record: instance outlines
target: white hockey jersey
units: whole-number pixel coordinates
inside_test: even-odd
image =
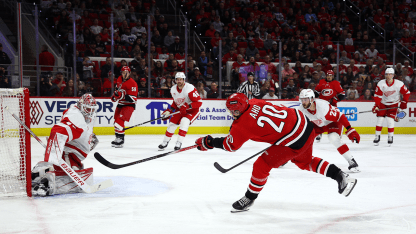
[[[407,95],[411,95],[409,91],[402,81],[394,79],[392,84],[388,85],[386,80],[384,79],[380,81],[379,81],[375,90],[375,92],[374,96],[377,103],[377,98],[381,98],[381,103],[385,105],[392,105],[400,102],[400,95],[402,94],[403,96]]]
[[[84,160],[87,156],[90,151],[90,145],[93,133],[94,120],[87,124],[81,112],[75,104],[73,104],[66,110],[65,110],[61,120],[57,125],[65,128],[69,136],[68,142],[65,145],[64,150],[64,154],[72,153],[77,156],[80,161]]]
[[[343,114],[344,113],[340,112],[338,108],[333,106],[327,101],[320,99],[315,99],[315,104],[316,108],[314,112],[310,111],[311,110],[305,109],[301,104],[298,108],[302,113],[308,117],[310,121],[314,123],[316,126],[321,127],[326,126],[333,122],[338,122],[339,120]]]
[[[174,85],[171,89],[171,94],[174,100],[172,105],[175,109],[179,109],[185,102],[189,105],[191,106],[191,102],[192,103],[198,104],[196,105],[192,105],[192,107],[200,107],[202,104],[202,100],[199,94],[196,89],[193,85],[186,82],[185,83],[184,87],[180,91],[177,87],[177,85]],[[199,102],[197,103],[194,102]]]

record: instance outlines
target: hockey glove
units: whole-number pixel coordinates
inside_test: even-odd
[[[90,147],[90,151],[91,151],[98,145],[99,141],[95,134],[93,132],[91,139]]]
[[[213,140],[212,136],[208,135],[204,137],[202,137],[197,139],[195,143],[198,145],[197,149],[201,151],[207,151],[209,149],[214,149],[212,141]]]
[[[164,121],[166,120],[169,119],[170,116],[169,115],[173,113],[173,110],[171,109],[166,109],[162,114],[161,118],[162,117],[165,117],[161,119]]]
[[[126,92],[125,90],[121,89],[120,90],[116,90],[112,96],[111,99],[114,102],[118,101],[116,100],[124,99]]]
[[[407,109],[407,102],[405,101],[401,101],[400,104],[400,109],[404,110]]]
[[[349,128],[346,132],[347,137],[354,143],[354,141],[358,144],[360,141],[360,136],[356,131],[355,129],[351,127],[352,128]]]
[[[372,112],[375,113],[377,113],[379,111],[379,107],[376,105],[374,105],[373,109],[372,107]]]
[[[180,108],[181,115],[185,115],[188,113],[186,112],[189,106],[186,102],[180,107]]]

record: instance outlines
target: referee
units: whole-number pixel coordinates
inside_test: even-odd
[[[249,100],[254,98],[258,98],[260,95],[260,87],[258,83],[259,82],[254,81],[254,74],[253,72],[249,72],[247,75],[248,80],[242,83],[237,90],[238,93],[242,93],[246,95],[247,96]]]

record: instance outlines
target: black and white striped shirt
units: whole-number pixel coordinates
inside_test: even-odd
[[[244,93],[248,98],[250,100],[254,98],[257,98],[260,94],[260,88],[259,84],[255,81],[251,84],[250,85],[249,81],[246,81],[242,83],[237,90],[238,93]],[[252,93],[250,94],[249,95],[249,90]]]

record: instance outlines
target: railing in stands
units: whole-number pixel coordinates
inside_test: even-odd
[[[360,15],[361,9],[352,2],[349,0],[344,0],[345,2],[345,8],[347,9],[354,14],[359,18],[359,23],[361,26],[361,17]]]
[[[200,38],[194,30],[193,35],[193,49],[194,53],[196,53],[195,46],[200,50],[198,51],[205,51],[205,47],[203,43]]]
[[[394,46],[396,49],[396,51],[400,53],[409,60],[410,64],[414,67],[414,63],[415,59],[414,60],[415,53],[413,52],[399,41],[396,39],[394,39]]]
[[[385,29],[382,27],[371,18],[368,18],[367,20],[367,31],[369,31],[368,29],[372,29],[375,32],[381,37],[384,39],[384,51],[382,52],[386,53],[386,41],[387,37]]]
[[[177,13],[176,2],[173,0],[167,0],[167,10],[169,10],[169,6],[171,6],[173,9],[175,17],[175,26],[177,23]]]

